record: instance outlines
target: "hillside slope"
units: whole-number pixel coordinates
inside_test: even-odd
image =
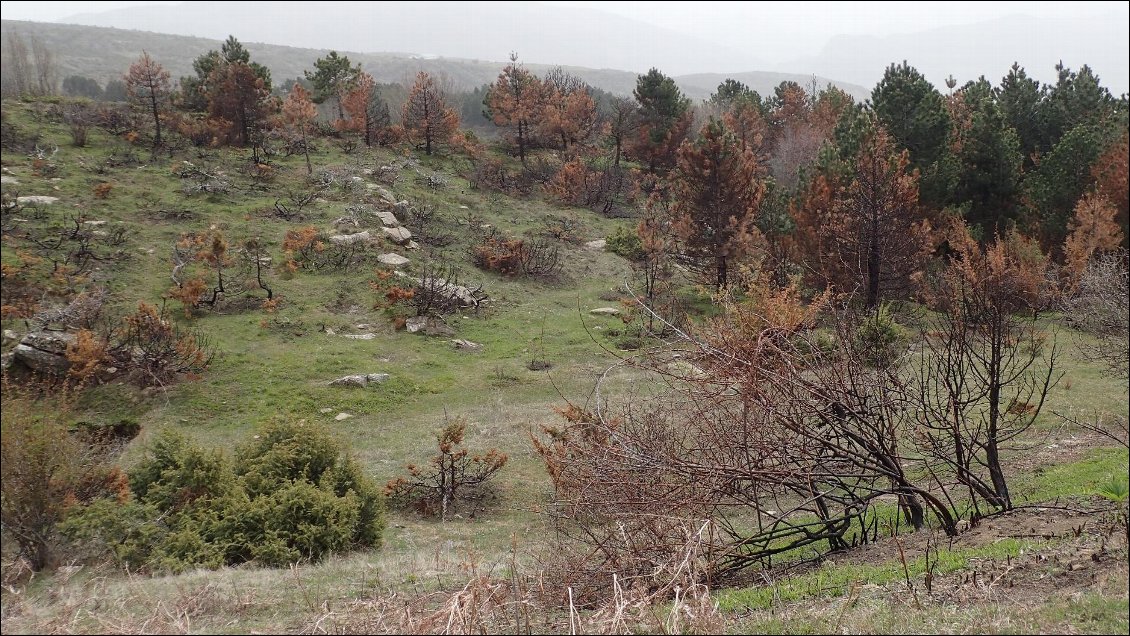
[[[91,77],[103,84],[110,79],[118,79],[143,50],[162,63],[175,78],[191,75],[193,59],[209,50],[219,50],[221,40],[101,27],[4,20],[0,25],[0,46],[10,33],[41,37],[57,57],[61,78],[71,75]],[[362,53],[349,51],[347,56],[359,63],[379,82],[410,84],[410,79],[420,70],[448,78],[454,88],[467,90],[493,82],[505,62],[439,57],[425,57],[402,53]],[[724,77],[738,77],[763,95],[769,95],[781,81],[794,81],[803,85],[809,85],[815,78],[807,75],[750,71],[731,74],[701,74],[675,78],[685,93],[693,99],[706,99]],[[275,83],[299,76],[313,65],[313,61],[329,51],[249,42],[244,41],[252,58],[270,68]],[[635,86],[637,73],[622,70],[566,67],[591,85],[618,94],[629,95]],[[816,77],[819,86],[832,83],[858,99],[867,97],[870,90],[857,85]],[[527,64],[528,68],[539,75],[551,66],[540,64]]]

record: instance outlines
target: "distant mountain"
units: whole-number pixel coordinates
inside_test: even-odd
[[[5,20],[0,23],[0,40],[6,40],[9,33],[41,37],[56,56],[61,78],[71,75],[90,77],[103,84],[110,79],[119,79],[133,61],[145,50],[166,68],[174,78],[192,75],[192,60],[209,50],[219,50],[221,40],[112,28]],[[446,78],[454,88],[468,90],[494,81],[505,62],[387,53],[358,53],[339,49],[381,82],[409,83],[420,69]],[[274,83],[301,76],[304,70],[312,68],[314,60],[326,54],[328,50],[253,43],[238,35],[255,60],[271,68]],[[782,81],[794,81],[802,85],[811,84],[813,76],[782,73],[743,72],[687,75],[675,78],[686,94],[694,99],[705,99],[726,76],[739,79],[764,95],[772,94],[772,89]],[[594,86],[618,94],[629,95],[636,85],[637,72],[569,66],[569,70]],[[831,82],[857,98],[864,98],[870,92],[861,86],[816,77],[819,87]],[[541,74],[551,66],[546,64],[526,64],[533,72]]]
[[[1019,15],[965,25],[940,27],[919,32],[882,37],[866,36],[835,36],[818,55],[797,58],[776,66],[794,72],[809,72],[871,87],[880,80],[884,69],[892,63],[906,60],[937,87],[943,88],[945,78],[952,74],[960,85],[983,74],[996,85],[1016,61],[1030,74],[1045,83],[1055,83],[1055,64],[1061,60],[1074,71],[1086,63],[1097,73],[1111,92],[1117,95],[1130,90],[1130,58],[1127,54],[1127,43],[1130,39],[1130,22],[1122,15],[1113,12],[1105,16],[1053,20]]]
[[[306,48],[374,52],[401,52],[468,59],[503,60],[514,50],[525,63],[555,64],[645,72],[653,65],[670,75],[706,70],[727,71],[766,67],[747,48],[693,37],[636,20],[590,8],[557,6],[535,3],[430,1],[426,2],[218,2],[210,1],[168,6],[144,6],[69,16],[56,22],[131,29],[223,39],[233,32],[241,41],[274,43]]]

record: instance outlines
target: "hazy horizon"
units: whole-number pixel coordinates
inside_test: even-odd
[[[961,83],[983,74],[995,84],[1015,60],[1042,83],[1055,82],[1054,64],[1061,59],[1071,69],[1090,64],[1115,95],[1130,91],[1130,4],[1111,2],[1052,3],[1038,2],[927,2],[893,5],[886,3],[735,3],[701,2],[691,5],[626,2],[319,3],[316,13],[297,3],[107,2],[28,2],[0,1],[4,19],[85,24],[221,39],[231,32],[242,41],[374,53],[383,51],[501,61],[514,49],[525,62],[606,68],[642,72],[653,65],[672,75],[766,71],[812,74],[873,87],[889,63],[907,60],[939,87],[950,73]]]

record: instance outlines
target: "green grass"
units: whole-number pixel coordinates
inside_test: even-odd
[[[1093,495],[1115,475],[1125,475],[1130,464],[1130,456],[1125,448],[1100,448],[1089,451],[1083,460],[1037,468],[1034,473],[1016,475],[1013,487],[1021,499],[1034,502],[1046,501],[1070,496]]]
[[[1065,599],[1052,599],[1036,607],[1028,607],[1018,603],[925,604],[921,609],[894,597],[861,600],[844,607],[797,608],[786,615],[762,611],[736,621],[731,627],[731,634],[814,634],[837,633],[928,634],[965,633],[1018,634],[1045,633],[1072,633],[1115,634],[1127,632],[1128,600],[1100,592],[1087,592]]]
[[[912,579],[927,572],[926,557],[907,558],[905,570],[901,561],[893,561],[877,565],[859,564],[827,564],[812,572],[787,578],[770,585],[727,590],[718,595],[720,609],[727,611],[766,609],[775,605],[812,598],[837,597],[846,594],[853,585],[883,585],[904,579],[907,571]],[[944,574],[966,568],[973,559],[1003,559],[1016,556],[1035,546],[1035,542],[1010,539],[1003,539],[987,546],[958,550],[939,550],[936,559],[932,558],[934,574]]]

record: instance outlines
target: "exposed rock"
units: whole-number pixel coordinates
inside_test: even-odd
[[[440,278],[435,279],[434,287],[430,282],[425,282],[418,278],[410,276],[400,271],[394,272],[399,276],[410,281],[415,285],[425,285],[429,287],[433,287],[437,290],[443,290],[447,292],[451,298],[457,299],[461,307],[469,308],[472,307],[478,307],[483,303],[487,301],[485,295],[481,298],[476,296],[469,288],[459,285],[452,285],[444,279]]]
[[[340,412],[335,416],[334,420],[339,422],[344,421],[353,417],[353,415],[345,412]]]
[[[348,387],[365,388],[371,385],[381,384],[388,380],[390,374],[382,373],[370,373],[368,374],[357,374],[344,376],[330,382],[330,386],[341,387]]]
[[[405,245],[411,240],[412,234],[407,228],[401,227],[389,228],[391,227],[382,227],[382,231],[387,235],[390,240],[399,245]]]
[[[416,250],[420,247],[418,243],[412,240],[409,240],[404,247],[410,250]]]
[[[378,255],[378,260],[380,263],[396,267],[402,266],[407,264],[411,261],[407,258],[395,253],[386,253]]]
[[[451,341],[456,349],[473,352],[477,352],[483,350],[483,344],[461,339],[453,339]]]
[[[410,333],[420,333],[430,336],[436,336],[449,337],[454,335],[454,330],[439,318],[417,316],[408,319],[406,322],[406,330]]]
[[[406,218],[408,216],[411,209],[411,203],[406,200],[401,200],[395,204],[394,211],[402,217]]]
[[[427,324],[429,318],[422,316],[415,316],[407,319],[405,325],[405,327],[408,333],[415,333],[421,331]]]
[[[18,185],[20,182],[14,177],[5,175],[0,177],[0,184],[5,185]]]
[[[360,340],[371,340],[375,338],[377,334],[369,333],[362,333],[360,334],[342,334],[342,337],[351,339]]]
[[[368,242],[373,239],[367,230],[353,234],[343,234],[330,236],[329,241],[336,244],[343,245],[348,245],[360,242]]]
[[[21,205],[49,205],[57,202],[60,198],[51,196],[39,195],[34,195],[30,196],[23,196],[17,197],[17,203]]]
[[[382,186],[374,184],[369,184],[367,187],[378,195],[383,202],[389,206],[394,206],[397,204],[397,200],[393,194],[387,189]]]
[[[31,332],[26,335],[12,352],[15,359],[19,361],[32,370],[36,372],[60,375],[66,372],[70,367],[70,363],[66,357],[67,346],[75,340],[73,334],[62,332]]]
[[[9,369],[11,367],[14,357],[13,353],[7,353],[0,355],[0,369],[5,370]]]
[[[392,211],[383,209],[374,210],[374,213],[385,227],[400,227],[401,223],[400,222]]]
[[[585,247],[589,249],[600,251],[605,249],[607,241],[604,239],[600,239],[598,240],[590,241],[585,243]]]
[[[319,413],[324,414],[328,414],[334,411],[331,407],[325,407],[320,409],[319,408]]]
[[[19,335],[11,330],[5,329],[2,333],[2,343],[6,345],[12,342],[19,340]]]
[[[84,225],[95,226],[99,226],[103,225],[108,222],[104,220],[89,220],[84,222]]]
[[[589,314],[598,315],[605,315],[609,316],[618,315],[621,313],[619,309],[611,307],[602,307],[590,310]]]

